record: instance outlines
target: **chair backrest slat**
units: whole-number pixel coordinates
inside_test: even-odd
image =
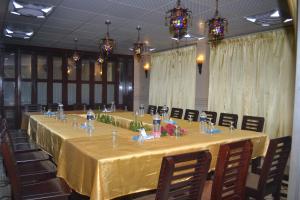
[[[237,114],[221,113],[220,116],[219,121],[219,125],[221,126],[225,126],[229,127],[232,121],[234,127],[235,127],[236,129],[238,120],[238,116]]]
[[[184,117],[184,120],[188,120],[190,116],[192,119],[192,121],[198,121],[199,111],[197,110],[186,109]]]
[[[157,109],[157,113],[160,115],[162,115],[163,111],[163,106],[158,106]],[[169,109],[169,107],[166,107],[166,113],[168,113]]]
[[[207,175],[208,170],[210,166],[211,158],[211,154],[207,151],[202,151],[198,152],[188,153],[177,155],[164,157],[162,162],[159,180],[157,190],[156,196],[156,200],[167,199],[191,199],[200,200]]]
[[[209,118],[211,122],[215,124],[216,122],[217,116],[217,112],[209,111],[203,111],[206,113],[208,120]]]
[[[244,140],[246,141],[241,141],[228,144],[221,145],[219,151],[215,173],[215,176],[212,187],[211,200],[240,199],[238,200],[244,199],[245,195],[245,187],[248,170],[248,168],[252,153],[252,144],[250,140]]]
[[[265,119],[263,117],[247,116],[243,116],[242,124],[241,129],[244,130],[248,130],[252,131],[261,132],[263,131],[264,123]]]
[[[172,108],[171,111],[170,117],[173,118],[181,119],[183,114],[183,109],[179,108]]]
[[[42,110],[42,105],[38,104],[28,104],[24,105],[24,111],[27,112],[41,112]]]
[[[288,136],[286,137],[278,138],[270,140],[269,146],[263,164],[260,179],[258,185],[258,189],[259,191],[263,191],[268,184],[273,185],[273,187],[279,187],[281,186],[281,182],[284,175],[284,170],[286,166],[291,149],[291,138],[292,137]]]
[[[157,106],[151,105],[148,106],[147,114],[152,114],[150,113],[155,114],[157,111]]]

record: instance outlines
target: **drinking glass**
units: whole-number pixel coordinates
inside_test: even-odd
[[[190,125],[191,124],[193,119],[192,120],[192,115],[188,115],[188,120]]]
[[[73,128],[77,128],[78,126],[78,122],[76,117],[73,117],[72,122],[72,126]]]
[[[234,126],[232,120],[230,123],[230,127],[229,128],[231,133],[234,129]]]
[[[112,131],[112,144],[114,150],[117,146],[117,132],[114,128]]]

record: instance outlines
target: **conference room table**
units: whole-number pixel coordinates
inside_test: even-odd
[[[253,146],[253,158],[265,155],[268,142],[268,138],[266,134],[236,129],[232,131],[227,127],[216,126],[220,133],[213,134],[203,133],[199,127],[199,122],[189,122],[185,120],[176,119],[177,124],[181,127],[185,129],[185,134],[179,137],[169,136],[138,142],[132,138],[139,134],[128,129],[130,122],[135,119],[133,113],[129,112],[105,113],[118,122],[118,127],[108,124],[94,121],[94,131],[91,133],[80,127],[86,120],[84,115],[80,114],[67,114],[67,120],[62,121],[49,117],[41,115],[30,115],[28,123],[28,134],[43,148],[53,156],[58,168],[57,176],[64,178],[72,189],[81,194],[89,196],[91,200],[95,200],[110,199],[138,192],[154,189],[156,188],[159,175],[162,158],[167,155],[171,155],[202,150],[209,150],[212,155],[211,170],[215,168],[219,147],[221,144],[233,142],[247,139],[251,139]],[[142,117],[137,117],[140,121],[151,126],[152,118],[149,114]],[[74,126],[74,122],[78,122],[78,126]]]

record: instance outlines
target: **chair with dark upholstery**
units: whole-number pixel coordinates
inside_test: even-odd
[[[234,128],[237,128],[238,116],[237,114],[221,113],[220,112],[219,125],[220,126],[225,126],[230,127],[232,121]]]
[[[278,138],[270,140],[267,152],[261,169],[259,174],[251,173],[248,174],[247,182],[246,187],[246,195],[248,198],[251,197],[258,200],[263,200],[266,195],[272,194],[275,200],[280,200],[280,195],[281,183],[284,175],[284,171],[286,166],[291,149],[291,136],[286,137]]]
[[[12,156],[6,156],[5,162],[7,166],[6,168],[8,173],[12,189],[12,193],[13,199],[24,199],[47,200],[54,200],[52,199],[61,200],[68,200],[71,193],[71,190],[62,178],[53,178],[49,179],[28,184],[22,184],[21,179],[19,172],[18,165],[13,162]],[[4,152],[4,155],[9,155],[8,148],[2,148]]]
[[[209,118],[211,122],[215,124],[216,124],[217,114],[217,112],[209,111],[204,111],[207,116],[208,120]]]
[[[157,113],[160,115],[162,115],[163,111],[163,106],[158,106],[157,109]],[[169,109],[170,108],[166,107],[166,113],[168,113]]]
[[[182,199],[201,200],[201,198],[208,171],[210,166],[211,158],[211,154],[207,151],[201,151],[197,152],[187,153],[177,155],[169,156],[164,157],[162,161],[160,173],[156,193],[156,198],[154,194],[140,197],[135,199],[145,200],[150,199],[164,200],[171,199]]]
[[[221,145],[219,150],[214,177],[212,181],[208,181],[206,182],[202,198],[202,200],[229,200],[233,199],[240,200],[245,200],[245,190],[246,180],[248,172],[249,163],[251,158],[252,152],[252,144],[250,140],[242,141],[226,144]]]
[[[147,114],[152,114],[150,113],[155,114],[157,111],[157,106],[151,105],[148,106]]]
[[[189,115],[190,117],[191,115],[192,121],[198,121],[199,111],[197,110],[186,109],[184,117],[184,120],[188,120],[189,119]]]
[[[24,106],[24,111],[27,112],[42,112],[42,105],[38,104],[27,104],[25,105]]]
[[[244,130],[248,130],[252,131],[261,132],[263,131],[264,123],[265,119],[263,117],[249,116],[243,116],[242,124],[241,129]]]
[[[183,114],[183,109],[179,108],[172,108],[171,111],[170,117],[173,118],[181,119]]]
[[[49,111],[49,108],[52,112],[56,112],[58,109],[58,103],[54,103],[52,104],[48,104],[47,108]]]

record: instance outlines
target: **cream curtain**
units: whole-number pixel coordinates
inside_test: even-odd
[[[296,28],[297,16],[297,1],[299,0],[288,0],[288,3],[289,7],[293,20],[293,22]]]
[[[292,29],[285,30],[280,29],[272,31],[254,34],[242,37],[225,40],[216,47],[211,49],[210,57],[209,98],[209,109],[215,111],[219,112],[235,113],[239,115],[239,128],[242,121],[242,116],[247,115],[260,116],[265,117],[265,124],[264,131],[272,138],[287,135],[291,135],[292,127],[293,104],[294,92],[295,62],[294,38]]]
[[[155,53],[151,55],[151,71],[149,93],[149,104],[154,105],[166,105],[170,108],[174,107],[185,108],[189,108],[194,109],[195,105],[196,77],[196,46],[187,46],[189,47],[180,48],[168,51]]]

